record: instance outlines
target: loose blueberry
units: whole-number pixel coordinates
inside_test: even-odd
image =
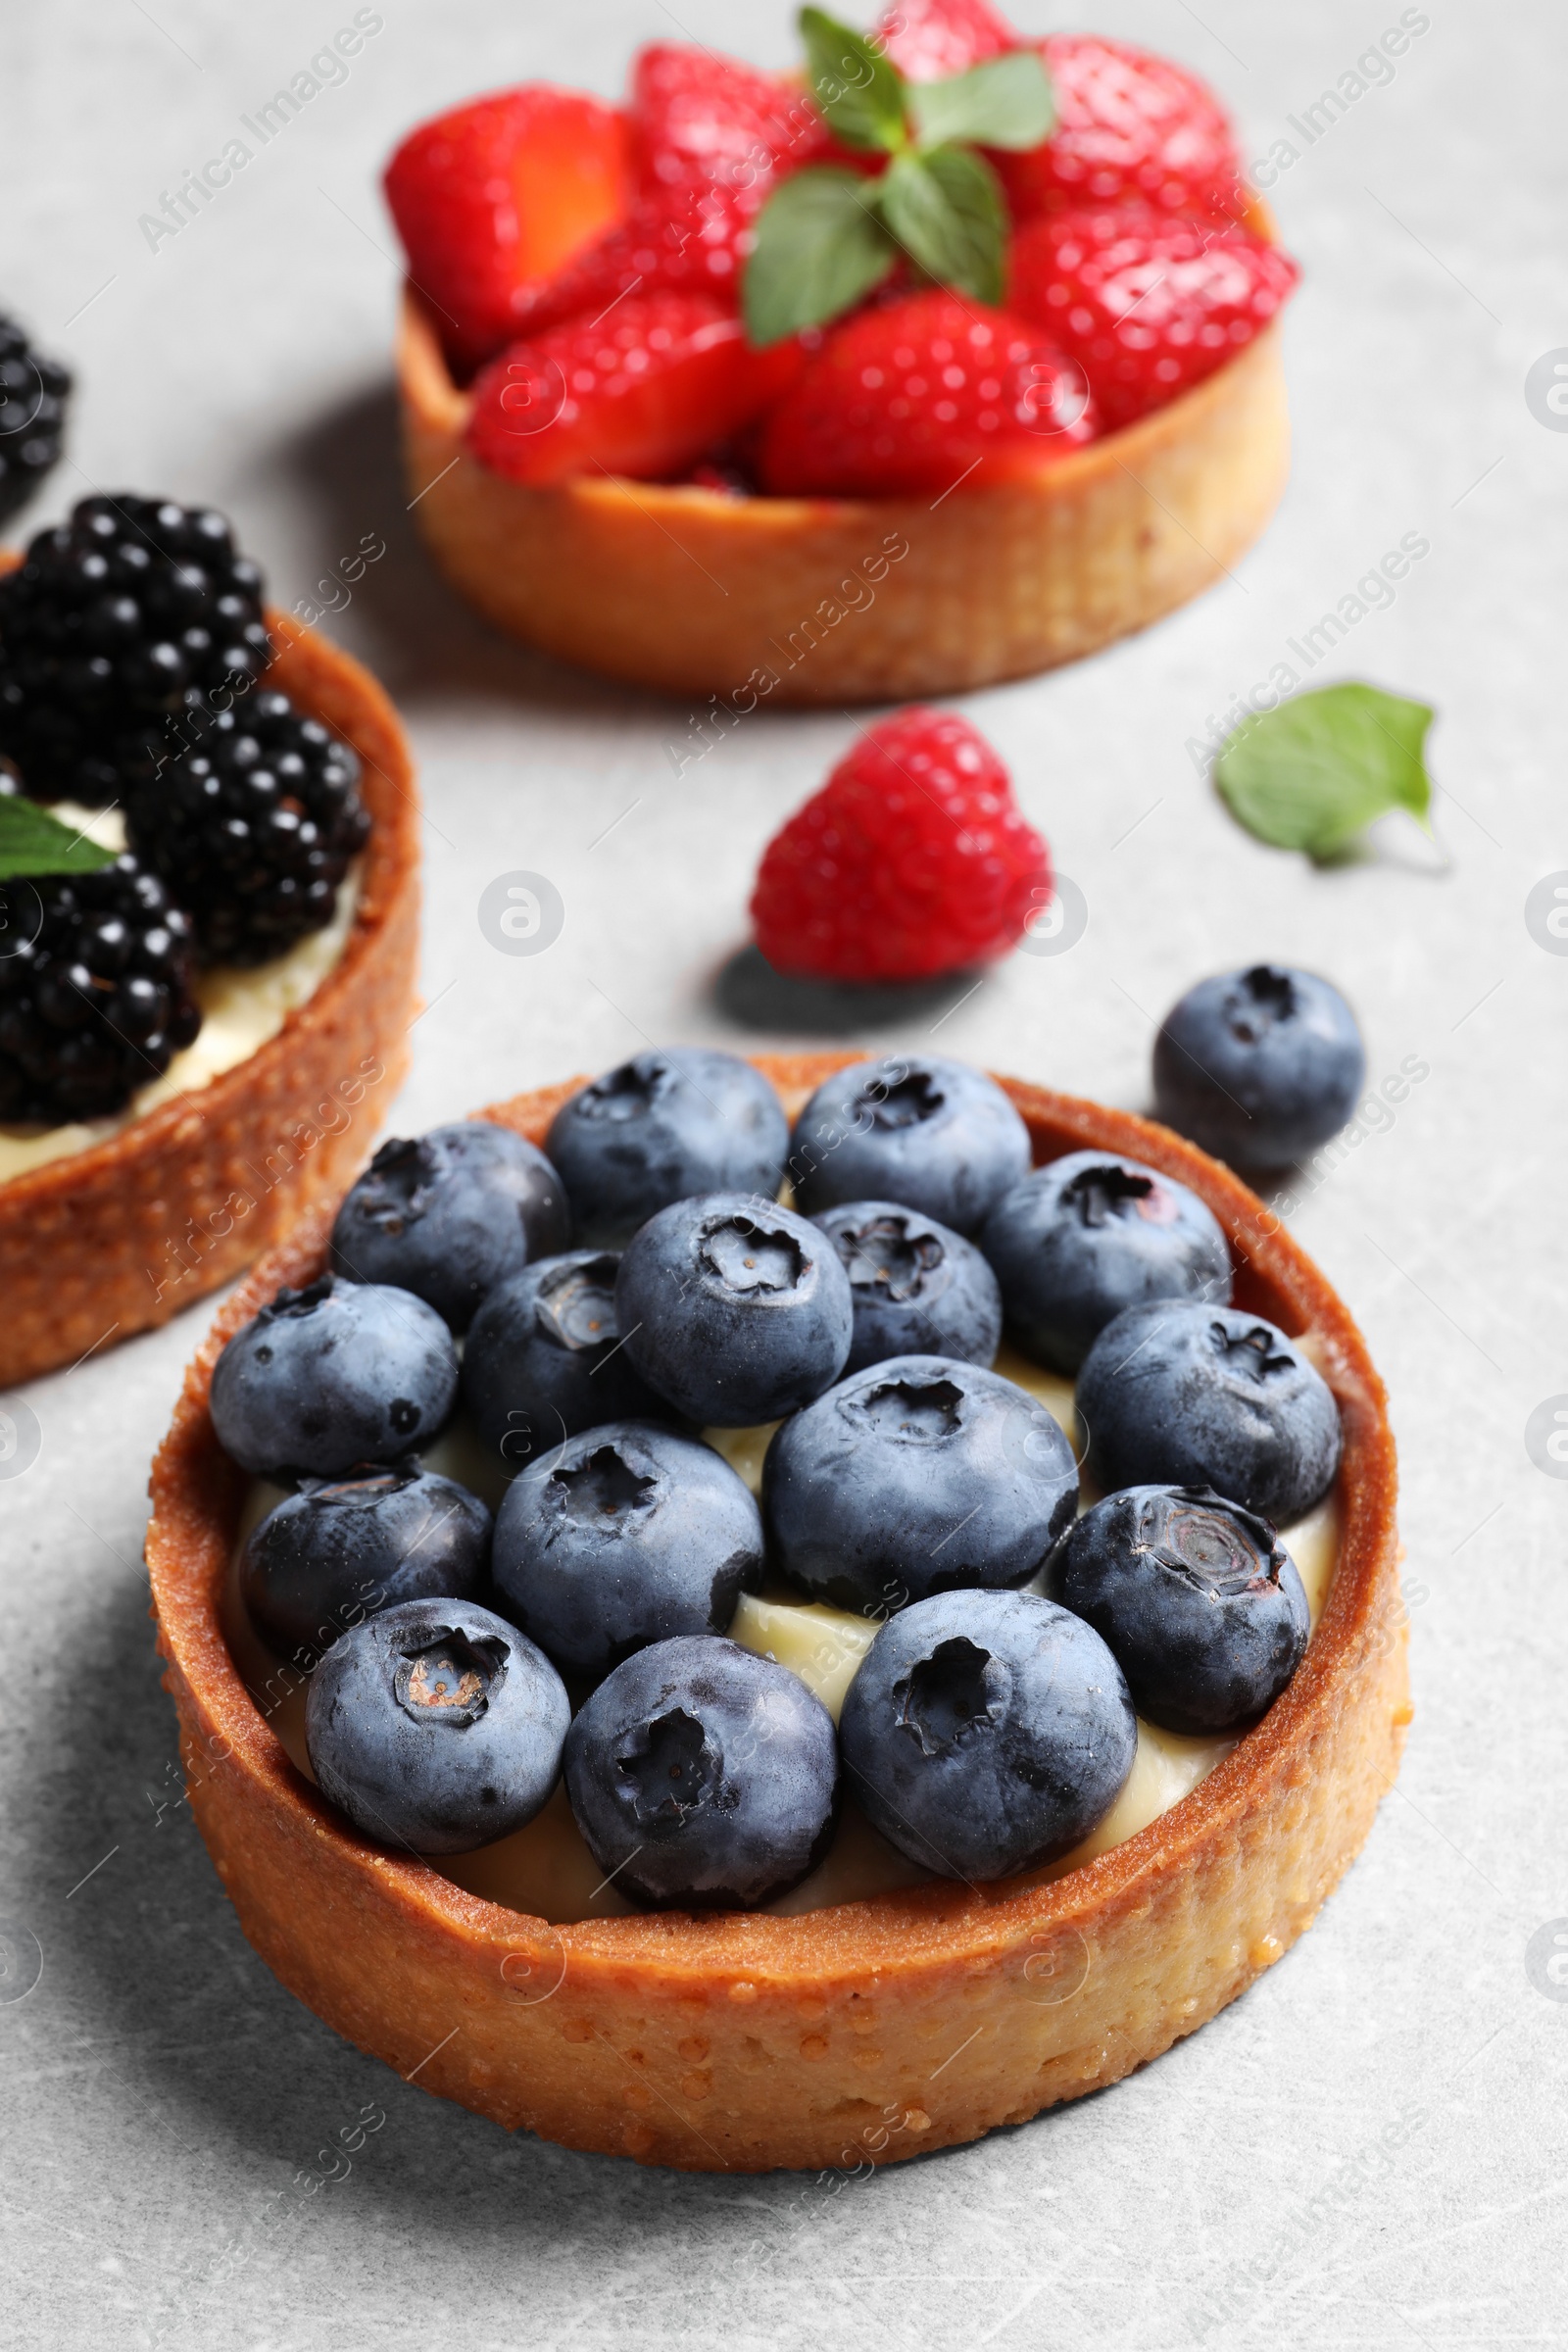
[[[913,1056],[851,1064],[823,1082],[802,1110],[791,1137],[788,1169],[800,1207],[812,1216],[839,1203],[868,1200],[894,1201],[922,1211],[962,1235],[973,1235],[1000,1199],[1027,1173],[1031,1159],[1028,1132],[1014,1105],[991,1079],[962,1063],[936,1057]]]
[[[1322,978],[1294,968],[1265,964],[1200,981],[1168,1013],[1156,1039],[1153,1060],[1154,1091],[1160,1117],[1212,1152],[1243,1168],[1273,1168],[1302,1158],[1339,1132],[1350,1117],[1365,1078],[1365,1053],[1354,1017],[1342,994]]]
[[[564,1756],[565,1784],[577,1824],[596,1862],[621,1889],[647,1905],[700,1910],[760,1908],[797,1886],[825,1855],[834,1828],[839,1764],[833,1722],[822,1705],[793,1673],[723,1639],[685,1636],[644,1648],[618,1666],[593,1692],[571,1725]]]
[[[1069,1442],[1047,1410],[1018,1387],[988,1369],[936,1356],[912,1355],[878,1363],[853,1376],[782,1425],[769,1445],[763,1468],[763,1511],[776,1561],[788,1576],[817,1599],[867,1614],[882,1614],[955,1588],[1015,1586],[1036,1573],[1075,1513],[1079,1479]]]
[[[485,1298],[469,1328],[464,1353],[462,1394],[484,1446],[514,1470],[556,1447],[562,1440],[602,1422],[667,1417],[670,1407],[645,1384],[620,1342],[614,1294],[618,1255],[584,1250],[538,1261],[495,1287]]]
[[[991,1364],[1001,1339],[1003,1314],[996,1277],[978,1250],[959,1235],[917,1210],[885,1201],[859,1201],[829,1209],[814,1219],[833,1240],[851,1283],[855,1329],[846,1374],[893,1356],[926,1351],[983,1365]]]
[[[565,1674],[596,1679],[647,1644],[681,1636],[726,1633],[740,1592],[760,1585],[763,1562],[762,1523],[757,1500],[730,1465],[709,1446],[653,1424],[625,1421],[593,1428],[567,1441],[513,1481],[500,1508],[494,1550],[494,1580],[516,1621]]]
[[[402,1602],[432,1597],[474,1598],[483,1587],[491,1545],[492,1518],[483,1501],[451,1479],[424,1471],[414,1457],[391,1469],[368,1468],[338,1482],[308,1478],[250,1533],[238,1569],[242,1598],[259,1629],[281,1649],[315,1655],[360,1620]]]
[[[552,1124],[546,1147],[566,1187],[579,1239],[600,1246],[620,1247],[656,1211],[689,1196],[723,1191],[777,1194],[788,1141],[787,1121],[774,1090],[752,1064],[725,1053],[702,1049],[645,1052],[594,1081],[565,1102]]]
[[[395,1285],[428,1300],[456,1331],[466,1330],[484,1294],[529,1261],[564,1250],[569,1239],[569,1214],[562,1182],[542,1152],[510,1130],[476,1119],[437,1129],[416,1140],[395,1139],[383,1145],[346,1197],[332,1230],[332,1269],[355,1281]]]
[[[1209,1489],[1279,1525],[1290,1525],[1319,1500],[1334,1480],[1343,1439],[1335,1397],[1314,1366],[1277,1327],[1244,1310],[1172,1299],[1128,1308],[1102,1331],[1084,1363],[1075,1395],[1091,1476],[1105,1492],[1152,1484]]]
[[[999,1281],[1009,1334],[1024,1353],[1061,1373],[1075,1373],[1100,1330],[1126,1306],[1154,1298],[1194,1297],[1229,1303],[1232,1266],[1224,1234],[1208,1208],[1188,1188],[1130,1158],[1082,1151],[1034,1171],[1004,1197],[985,1223],[978,1241]]]
[[[627,1352],[644,1378],[690,1419],[700,1424],[740,1427],[775,1420],[821,1394],[837,1379],[848,1356],[853,1331],[852,1289],[835,1248],[818,1226],[758,1195],[718,1193],[676,1202],[649,1220],[623,1253],[616,1284],[616,1313]]]
[[[524,1826],[542,1808],[557,1780],[570,1713],[565,1689],[544,1654],[512,1625],[478,1605],[442,1598],[404,1602],[343,1635],[316,1669],[306,1702],[306,1742],[312,1770],[323,1793],[367,1838],[432,1855],[468,1851]]]
[[[961,1592],[921,1600],[881,1628],[850,1687],[839,1723],[846,1787],[885,1838],[912,1860],[940,1876],[980,1883],[1050,1863],[1091,1834],[1113,1804],[1130,1773],[1138,1742],[1134,1707],[1120,1667],[1101,1637],[1083,1620],[1035,1593]]]
[[[363,1463],[394,1463],[431,1442],[451,1413],[458,1387],[458,1359],[447,1325],[428,1303],[398,1288],[352,1283],[330,1274],[299,1292],[285,1288],[226,1344],[214,1370],[209,1407],[220,1443],[234,1461],[255,1475],[283,1470],[338,1478]]]
[[[1291,1681],[1307,1645],[1310,1613],[1299,1574],[1266,1520],[1205,1489],[1141,1485],[1106,1497],[1075,1523],[1052,1559],[1049,1582],[1053,1596],[1095,1629],[1116,1656],[1139,1713],[1163,1730],[1190,1735],[1221,1735],[1241,1730],[1264,1713]]]

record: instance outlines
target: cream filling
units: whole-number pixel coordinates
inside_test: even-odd
[[[555,1923],[625,1915],[636,1909],[598,1869],[579,1834],[562,1784],[542,1811],[524,1828],[469,1854],[435,1859],[430,1866],[466,1889],[514,1910]],[[729,1639],[795,1671],[837,1721],[849,1685],[879,1628],[876,1622],[821,1604],[804,1603],[775,1592],[740,1597]],[[1164,1732],[1140,1719],[1134,1766],[1115,1803],[1089,1838],[1037,1876],[1058,1878],[1135,1836],[1188,1795],[1237,1745],[1234,1738],[1197,1739]],[[920,1884],[931,1876],[882,1838],[852,1801],[845,1801],[834,1844],[816,1872],[769,1910],[792,1916]],[[231,1571],[222,1622],[238,1669],[299,1770],[312,1777],[304,1740],[305,1677],[280,1664],[250,1625]],[[1315,1628],[1333,1579],[1341,1530],[1333,1494],[1279,1537],[1300,1573]],[[486,1458],[462,1415],[422,1456],[426,1467],[461,1481],[496,1507],[507,1483]],[[1041,1400],[1070,1436],[1073,1428],[1073,1386],[1004,1348],[995,1368]],[[755,1492],[760,1490],[762,1459],[775,1425],[704,1433]],[[247,1534],[281,1497],[281,1490],[257,1481],[246,1497],[233,1565]],[[1098,1498],[1089,1488],[1080,1494],[1080,1510]]]
[[[203,1027],[192,1045],[174,1056],[165,1074],[137,1092],[123,1111],[108,1118],[48,1128],[0,1126],[0,1183],[101,1143],[166,1102],[197,1092],[219,1076],[246,1060],[280,1032],[290,1014],[308,1002],[343,956],[358,906],[360,869],[357,862],[340,888],[332,921],[272,961],[251,968],[216,966],[196,976],[194,992],[203,1011]],[[57,803],[51,813],[116,853],[124,848],[124,823],[117,810],[91,811]]]

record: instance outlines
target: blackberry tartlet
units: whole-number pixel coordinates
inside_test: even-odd
[[[72,378],[67,368],[33,348],[25,331],[15,319],[0,314],[0,524],[6,521],[24,505],[59,460]]]
[[[0,1331],[0,1386],[19,1382],[167,1318],[238,1271],[360,1161],[405,1066],[416,951],[417,809],[408,751],[391,705],[363,669],[291,618],[264,611],[261,576],[216,513],[129,495],[82,501],[67,525],[37,535],[23,558],[0,556],[0,761],[5,795],[46,804],[67,826],[31,819],[70,847],[69,872],[7,867],[0,976],[0,1279],[9,1308]]]
[[[895,1583],[856,1615],[745,1573],[681,1623],[655,1570],[662,1474],[678,1485],[698,1443],[621,1422],[539,1455],[498,1518],[494,1613],[475,1635],[462,1598],[424,1601],[407,1633],[374,1592],[283,1665],[247,1616],[238,1574],[247,1530],[279,1499],[275,1484],[245,1485],[219,1446],[209,1400],[215,1369],[257,1348],[270,1302],[320,1281],[333,1218],[323,1202],[226,1303],[197,1359],[155,1470],[147,1560],[198,1822],[249,1938],[287,1985],[336,2029],[433,2091],[565,2144],[691,2170],[863,2165],[961,2141],[1119,2080],[1232,2001],[1302,1933],[1366,1838],[1408,1721],[1392,1440],[1379,1380],[1346,1307],[1253,1194],[1200,1151],[1139,1117],[1003,1081],[1037,1165],[1079,1152],[1126,1160],[1188,1188],[1223,1232],[1248,1314],[1292,1337],[1332,1392],[1344,1447],[1331,1489],[1280,1542],[1255,1519],[1257,1557],[1293,1558],[1316,1628],[1304,1649],[1226,1697],[1221,1737],[1179,1736],[1133,1712],[1153,1659],[1189,1714],[1193,1611],[1176,1612],[1182,1656],[1165,1654],[1166,1598],[1134,1596],[1093,1628],[1072,1580],[1056,1599],[1027,1546],[1003,1592],[958,1587],[923,1600]],[[995,1375],[916,1356],[892,1358],[869,1399],[887,1478],[923,1494],[963,1424],[971,1388],[1029,1390],[1002,1440],[1009,1477],[1070,1503],[1075,1464],[1059,1423],[1073,1421],[1067,1381],[1005,1354]],[[562,1785],[505,1838],[488,1835],[485,1788],[499,1789],[482,1713],[500,1675],[528,1668],[537,1644],[578,1686]],[[377,1829],[383,1727],[439,1763],[440,1822]],[[310,1668],[336,1629],[327,1661],[378,1660],[355,1718],[368,1761],[323,1749]],[[767,1220],[768,1245],[726,1254],[734,1317],[762,1355],[788,1268]],[[425,1453],[432,1472],[504,1495],[458,1411]],[[540,1147],[579,1080],[481,1113]],[[792,1117],[847,1056],[759,1061]],[[1204,1496],[1198,1564],[1230,1592],[1232,1522]],[[706,1440],[755,1489],[768,1431],[712,1428]],[[342,1380],[379,1375],[332,1361],[298,1409],[328,1412]],[[624,1621],[612,1644],[565,1637],[606,1627],[594,1595],[610,1579]],[[535,1705],[505,1751],[523,1762],[557,1720]],[[846,1498],[858,1478],[853,1432],[834,1469]],[[514,1592],[526,1531],[527,1629]],[[918,1822],[897,1791],[918,1780]],[[1061,1528],[1043,1508],[1038,1550]],[[239,1428],[246,1459],[270,1457]]]

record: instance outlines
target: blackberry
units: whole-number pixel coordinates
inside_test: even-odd
[[[106,867],[83,873],[0,883],[0,1122],[54,1125],[111,1115],[122,1109],[139,1089],[165,1073],[175,1052],[191,1044],[201,1028],[202,1014],[191,993],[191,928],[188,916],[172,905],[161,882],[127,855]]]
[[[120,798],[122,771],[132,744],[168,733],[183,710],[210,713],[216,691],[244,692],[270,660],[258,566],[235,552],[227,522],[215,512],[127,494],[91,497],[77,504],[68,523],[35,535],[21,567],[0,581],[0,747],[32,796],[101,807]]]
[[[152,755],[127,769],[125,811],[129,847],[193,912],[199,953],[205,961],[249,965],[279,956],[306,934],[329,923],[348,864],[365,844],[370,823],[358,792],[359,763],[354,753],[318,722],[301,716],[281,692],[259,692],[236,709],[208,717],[188,750],[169,763]]]
[[[0,314],[0,522],[7,520],[26,502],[60,455],[67,400],[73,385],[68,369],[32,349],[24,330],[10,318]]]

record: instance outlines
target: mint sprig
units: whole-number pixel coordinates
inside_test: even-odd
[[[837,140],[856,151],[888,159],[879,176],[831,166],[810,167],[786,178],[761,209],[742,289],[749,340],[760,348],[843,315],[886,277],[903,256],[926,278],[994,305],[1002,300],[1008,218],[1001,184],[977,146],[1013,150],[1032,148],[1049,135],[1055,119],[1050,79],[1039,54],[1020,49],[944,80],[910,85],[872,42],[812,6],[799,17],[814,100]]]
[[[1244,721],[1223,746],[1214,764],[1215,784],[1234,816],[1259,840],[1321,859],[1341,854],[1378,815],[1402,807],[1430,831],[1431,783],[1424,760],[1425,740],[1435,714],[1429,706],[1354,681],[1305,693]]]
[[[61,822],[40,806],[22,795],[0,795],[0,883],[11,878],[95,871],[113,862],[115,853]]]

